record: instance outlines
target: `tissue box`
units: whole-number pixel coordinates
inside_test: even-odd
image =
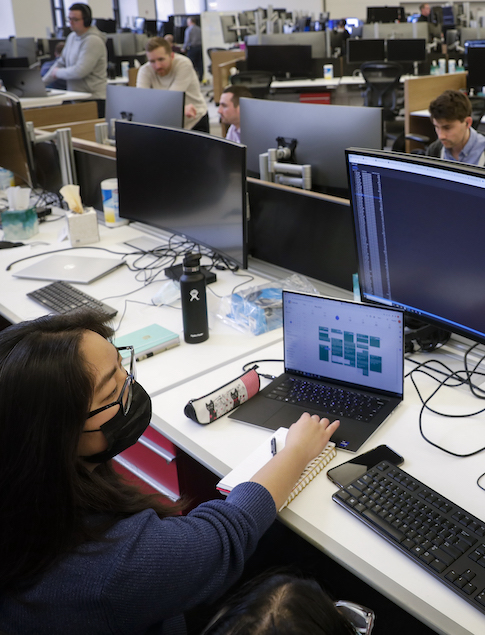
[[[38,218],[35,209],[27,209],[25,210],[6,210],[1,213],[2,225],[5,240],[10,241],[16,241],[29,238],[38,233]]]
[[[71,245],[72,247],[98,242],[99,240],[98,224],[96,211],[92,207],[80,214],[69,211],[66,215],[68,225],[68,229]]]

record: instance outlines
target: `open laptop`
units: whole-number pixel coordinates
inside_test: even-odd
[[[402,312],[398,310],[284,290],[283,295],[284,372],[255,396],[231,413],[230,418],[273,430],[293,424],[304,411],[341,422],[340,426],[332,438],[337,447],[355,452],[377,429],[403,399],[404,369],[404,332]],[[331,397],[332,406],[326,405],[327,395],[333,389],[337,389]],[[299,393],[295,386],[303,383]]]
[[[83,257],[68,255],[53,255],[14,273],[11,275],[21,278],[37,279],[42,280],[65,281],[71,283],[88,284],[100,278],[123,265],[126,261],[118,259],[99,257]]]
[[[43,81],[38,67],[32,68],[0,68],[0,77],[7,91],[21,98],[44,97],[48,95],[48,92]]]

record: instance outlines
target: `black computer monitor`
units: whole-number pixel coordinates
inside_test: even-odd
[[[482,89],[485,84],[485,40],[470,40],[465,42],[465,67],[468,72],[467,79],[467,88],[469,89],[473,88],[477,92],[482,92]]]
[[[376,22],[389,23],[406,21],[404,7],[398,6],[376,6],[374,7],[367,7],[367,23],[372,23]]]
[[[248,179],[248,191],[250,211],[249,232],[249,255],[258,259],[347,290],[353,290],[353,275],[358,272],[352,213],[349,200],[288,187],[253,179]]]
[[[182,130],[118,121],[116,125],[117,159],[120,216],[183,236],[246,268],[247,260],[246,177],[245,173],[246,149],[243,145],[234,143],[221,138],[187,130]]]
[[[76,168],[77,182],[80,187],[80,195],[84,205],[87,207],[93,207],[100,212],[103,208],[103,200],[101,188],[101,184],[104,179],[117,178],[116,157],[102,155],[82,149],[74,148],[74,159]]]
[[[326,57],[326,36],[324,31],[308,31],[298,32],[294,31],[290,33],[265,33],[254,35],[248,35],[244,38],[247,46],[262,45],[290,45],[311,46],[313,59],[320,59]]]
[[[361,64],[368,61],[385,61],[385,39],[355,39],[351,38],[347,40],[347,63],[352,64]]]
[[[294,162],[300,164],[310,164],[312,168],[312,189],[334,193],[345,196],[348,188],[344,148],[355,145],[357,138],[362,147],[382,149],[382,110],[378,108],[313,104],[256,99],[240,98],[241,142],[247,145],[247,167],[249,176],[260,176],[259,155],[279,146],[276,138],[281,137],[286,140],[296,140],[296,147],[294,153]]]
[[[359,265],[359,279],[363,299],[397,307],[413,317],[485,344],[485,299],[481,291],[485,269],[485,253],[482,240],[484,224],[485,176],[483,168],[416,155],[349,148],[347,154]]]
[[[157,36],[159,30],[158,21],[155,19],[145,19],[144,30],[148,37],[152,37]]]
[[[94,18],[93,21],[96,27],[101,31],[105,33],[116,33],[116,21],[113,19],[98,18]]]
[[[426,39],[387,39],[387,60],[395,62],[422,62],[426,60]]]
[[[27,57],[13,57],[15,58],[7,57],[0,57],[0,68],[29,68],[30,65]]]
[[[176,128],[183,128],[184,120],[184,109],[185,93],[180,91],[161,90],[123,86],[108,84],[107,89],[105,118],[109,125],[109,136],[114,139],[114,126],[110,125],[113,119],[123,119],[134,122],[166,126]]]
[[[312,50],[311,46],[295,45],[252,45],[247,47],[247,71],[265,71],[270,72],[276,77],[311,77],[313,73],[312,54]]]
[[[35,187],[35,176],[31,144],[27,132],[23,115],[20,101],[16,96],[9,93],[0,91],[0,166],[12,172],[26,184],[31,187]]]

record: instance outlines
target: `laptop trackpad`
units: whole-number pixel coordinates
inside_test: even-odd
[[[289,426],[298,420],[302,413],[301,407],[266,398],[259,394],[257,398],[253,398],[229,415],[230,418],[247,423],[275,430],[283,426]]]

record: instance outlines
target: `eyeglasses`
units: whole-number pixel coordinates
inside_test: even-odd
[[[69,18],[66,21],[66,23],[75,22],[83,21],[84,18],[67,17]]]
[[[132,346],[116,347],[117,352],[124,351],[130,351],[131,356],[130,361],[129,374],[127,371],[127,377],[124,383],[118,399],[116,401],[88,413],[87,418],[90,418],[103,411],[119,405],[125,417],[128,413],[132,402],[132,396],[133,384],[136,379],[136,368],[134,347]],[[125,400],[125,392],[128,391],[126,396]]]
[[[371,635],[375,619],[375,614],[369,609],[361,605],[349,601],[340,600],[334,603],[334,605],[337,609],[350,623],[354,628],[357,634],[362,635]]]

